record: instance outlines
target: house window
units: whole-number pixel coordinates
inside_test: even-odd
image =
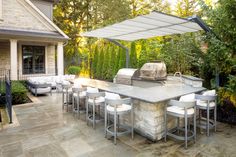
[[[43,46],[34,46],[24,45],[22,46],[23,66],[22,64],[23,70],[23,74],[34,74],[45,73],[45,47]]]

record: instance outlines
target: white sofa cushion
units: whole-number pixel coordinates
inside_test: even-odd
[[[47,87],[45,88],[37,88],[37,94],[42,94],[49,93],[51,91],[51,87]],[[36,94],[36,89],[34,88],[32,88],[30,89],[32,93]]]

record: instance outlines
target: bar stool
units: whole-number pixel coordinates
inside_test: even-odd
[[[185,147],[187,150],[187,142],[190,140],[194,139],[194,142],[196,142],[196,105],[195,107],[196,102],[195,101],[189,102],[183,102],[176,100],[170,100],[168,104],[170,106],[165,108],[165,114],[164,118],[165,124],[165,131],[164,136],[165,142],[168,135],[169,136],[176,139],[185,141]],[[172,129],[168,130],[167,125],[167,115],[170,115],[174,117],[179,121],[179,119],[180,118],[184,118],[185,123],[184,124],[184,129],[179,127],[179,126],[176,127]],[[190,122],[188,122],[188,119],[192,118],[191,119],[193,118],[193,130],[188,129]],[[183,136],[175,134],[174,133],[176,130],[179,134],[179,131],[183,131],[184,132],[184,136]],[[179,125],[179,123],[178,121],[178,125]]]
[[[120,136],[129,133],[131,133],[131,136],[133,140],[134,134],[134,117],[132,100],[130,98],[120,99],[107,99],[106,97],[105,102],[105,138],[107,135],[107,133],[111,134],[114,138],[114,144],[116,144],[116,140],[117,136]],[[131,126],[120,125],[119,118],[120,115],[129,113],[130,111],[131,113]],[[108,121],[108,114],[110,114],[114,116],[114,121],[112,125],[107,125]],[[120,131],[121,128],[124,131]],[[114,130],[111,129],[115,128],[114,129]]]
[[[94,88],[88,88],[86,94],[86,116],[87,126],[89,121],[90,122],[93,124],[93,128],[95,129],[95,124],[100,121],[102,120],[100,114],[100,106],[103,105],[104,105],[105,101],[105,92],[98,92],[98,89]],[[91,114],[89,114],[89,107],[92,107]],[[96,108],[98,108],[97,110],[97,114],[96,112]]]
[[[65,106],[67,109],[67,113],[69,110],[68,108],[70,104],[70,94],[72,94],[72,90],[70,89],[71,85],[70,82],[66,81],[63,81],[62,84],[62,107],[63,111]],[[65,98],[66,96],[66,100],[65,102]]]
[[[72,103],[73,113],[76,113],[78,115],[78,119],[80,116],[80,106],[81,108],[80,103],[81,100],[86,98],[86,92],[84,88],[83,90],[82,86],[80,87],[76,86],[78,87],[72,87],[73,96],[72,99]]]
[[[199,128],[206,129],[207,136],[209,136],[210,129],[213,129],[213,127],[216,133],[216,123],[217,111],[216,98],[215,91],[211,90],[213,91],[208,91],[204,93],[202,94],[204,95],[200,95],[196,94],[195,97],[196,101],[197,99],[196,107],[199,111],[198,125],[197,123],[197,125]],[[205,110],[207,114],[207,117],[205,118],[201,117],[201,110]],[[214,110],[214,119],[210,119],[210,111],[213,110]]]

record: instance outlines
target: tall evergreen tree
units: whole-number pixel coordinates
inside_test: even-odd
[[[135,42],[133,42],[131,43],[130,54],[130,67],[135,68],[137,68],[138,63],[137,62],[137,58],[136,47]]]

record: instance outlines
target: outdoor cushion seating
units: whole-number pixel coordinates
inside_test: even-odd
[[[67,80],[71,80],[75,78],[75,75],[63,75],[59,76],[49,76],[33,77],[29,77],[27,81],[27,85],[29,89],[32,93],[36,95],[39,94],[45,94],[51,92],[51,89],[57,88],[57,87],[59,83],[63,83],[63,81]],[[49,89],[48,87],[50,87],[50,91]]]
[[[204,94],[201,95],[196,94],[195,97],[195,98],[197,101],[196,106],[199,111],[198,126],[199,127],[203,129],[206,129],[207,136],[209,136],[210,130],[214,128],[215,132],[216,130],[216,121],[217,113],[216,96],[216,91],[214,90],[209,90],[202,93]],[[206,118],[204,118],[200,115],[202,114],[201,111],[204,110],[206,111]],[[210,117],[210,111],[213,110],[214,117],[212,120]]]
[[[30,88],[30,90],[36,97],[39,93],[40,94],[50,93],[51,91],[51,87],[41,87],[39,88]]]
[[[215,96],[216,95],[216,91],[214,90],[209,90],[205,91],[201,94],[204,96]],[[198,99],[197,102],[197,106],[202,107],[207,107],[208,102],[206,100],[202,100]],[[210,108],[215,107],[216,104],[215,101],[211,101],[210,100],[209,105]]]
[[[94,130],[95,128],[95,123],[100,122],[98,121],[102,120],[100,114],[100,106],[104,104],[105,100],[105,92],[98,92],[100,91],[96,88],[87,87],[86,96],[86,120],[88,125],[88,122],[92,122]],[[91,107],[91,114],[89,114],[89,110]]]
[[[85,88],[84,88],[77,82],[75,82],[72,88],[73,95],[72,100],[73,113],[77,113],[79,119],[80,115],[81,109],[80,110],[81,106],[81,100],[85,100],[86,96],[86,92]]]
[[[118,104],[120,105],[116,105],[117,108],[116,109],[118,113],[127,111],[131,110],[131,106],[126,104]],[[120,95],[112,93],[106,92],[105,93],[105,99],[114,100],[119,100],[121,99]],[[114,106],[115,108],[115,106],[107,105],[107,111],[112,112],[116,111],[115,110]]]
[[[196,111],[195,113],[196,107],[195,103],[196,104],[195,100],[193,101],[189,101],[192,99],[190,99],[192,95],[190,95],[182,97],[181,101],[175,100],[170,100],[167,104],[171,106],[170,107],[166,107],[166,110],[164,118],[165,124],[165,132],[164,137],[166,142],[167,135],[168,136],[180,140],[184,140],[185,142],[185,148],[187,148],[187,144],[189,140],[194,139],[195,142],[196,140]],[[169,129],[167,125],[168,119],[167,121],[168,115],[172,115],[171,116],[176,118],[177,120],[177,126],[174,128]],[[184,126],[183,128],[179,126],[179,122],[180,118],[184,118]],[[190,127],[188,127],[190,123],[190,119],[193,119],[193,128],[194,129],[190,130]],[[182,131],[184,132],[184,136],[183,136],[178,132]],[[177,129],[177,134],[176,132]]]
[[[120,136],[129,133],[131,133],[131,136],[133,140],[134,123],[133,125],[134,121],[133,107],[132,100],[129,98],[127,98],[121,99],[119,95],[118,94],[110,93],[106,92],[105,101],[105,137],[107,136],[107,132],[108,133],[114,137],[114,144],[116,144],[116,140],[117,136]],[[131,114],[130,121],[130,126],[125,125],[121,125],[119,119],[120,115],[125,114],[125,113],[129,113]],[[109,125],[110,119],[109,121],[110,113],[113,117],[113,124]]]

